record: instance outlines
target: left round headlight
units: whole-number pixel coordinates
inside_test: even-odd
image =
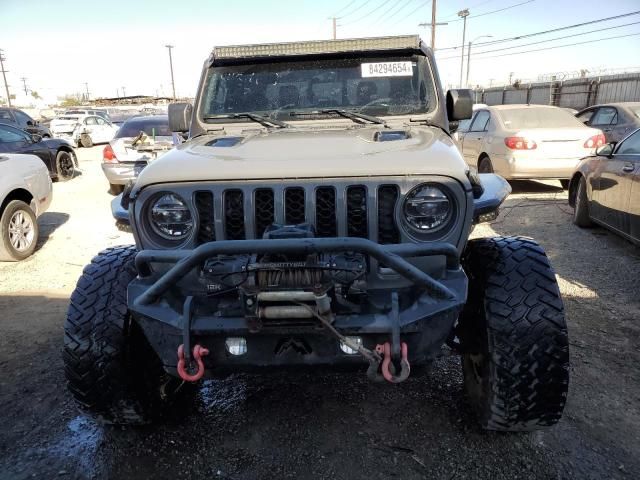
[[[165,193],[156,197],[152,202],[149,212],[149,222],[154,232],[164,239],[176,241],[185,239],[193,229],[194,225],[194,220],[191,211],[186,203],[179,195],[172,193]]]
[[[452,214],[452,209],[451,202],[445,192],[440,188],[434,185],[427,184],[416,187],[406,195],[403,209],[405,220],[409,227],[419,232],[429,233],[437,230],[447,224]]]

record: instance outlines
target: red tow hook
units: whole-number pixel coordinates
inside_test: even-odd
[[[205,370],[203,362],[201,357],[209,354],[209,350],[198,344],[195,345],[193,349],[193,357],[197,363],[198,369],[195,374],[192,375],[188,373],[185,367],[184,346],[182,343],[178,348],[177,355],[178,353],[178,361],[177,370],[179,375],[184,381],[195,382],[202,378]]]
[[[391,372],[391,368],[395,369],[391,363],[391,346],[389,342],[385,342],[384,344],[380,344],[376,346],[376,352],[383,356],[383,360],[381,370],[383,377],[388,381],[392,383],[399,383],[407,379],[410,373],[410,365],[407,357],[408,355],[408,348],[405,342],[401,342],[401,362],[400,360],[401,370],[400,375],[396,376]]]

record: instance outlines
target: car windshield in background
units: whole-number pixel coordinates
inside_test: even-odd
[[[563,109],[557,108],[542,108],[516,108],[512,109],[498,110],[498,114],[502,120],[506,129],[545,128],[572,128],[585,126],[580,121],[569,112]]]
[[[409,57],[358,58],[348,59],[321,59],[313,61],[276,62],[257,64],[214,67],[209,70],[204,93],[204,100],[200,115],[207,121],[218,121],[215,117],[250,112],[291,120],[289,112],[308,113],[331,109],[347,110],[372,115],[399,115],[427,113],[433,110],[436,104],[433,82],[425,56]]]
[[[141,131],[144,131],[147,136],[162,136],[171,137],[172,133],[169,128],[168,123],[168,119],[165,118],[164,120],[160,119],[146,120],[134,120],[126,121],[118,131],[115,138],[132,138],[138,136]]]

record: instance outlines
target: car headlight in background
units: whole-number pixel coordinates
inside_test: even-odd
[[[194,219],[190,209],[186,203],[179,195],[171,193],[164,193],[155,197],[151,204],[149,211],[149,222],[154,232],[164,239],[176,241],[185,239],[193,229],[194,225]]]
[[[427,233],[434,231],[444,226],[448,221],[452,214],[452,208],[450,199],[443,190],[435,185],[425,184],[417,187],[408,193],[405,199],[403,209],[405,220],[408,226],[417,231]]]

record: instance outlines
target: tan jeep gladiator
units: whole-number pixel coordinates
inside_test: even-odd
[[[399,383],[446,351],[460,355],[467,393],[483,428],[506,431],[527,430],[554,425],[561,416],[568,390],[568,341],[563,306],[555,276],[543,250],[531,239],[514,237],[467,240],[475,223],[494,219],[511,187],[496,174],[474,174],[465,164],[451,138],[458,121],[471,117],[472,92],[463,90],[442,91],[432,51],[415,35],[377,38],[216,47],[205,62],[194,104],[170,104],[169,126],[189,139],[147,167],[113,204],[115,218],[131,225],[136,245],[104,250],[86,267],[73,294],[65,326],[64,359],[68,386],[82,408],[111,423],[148,423],[193,397],[201,379],[243,371],[269,372],[288,367],[332,367],[368,376],[373,381]]]

